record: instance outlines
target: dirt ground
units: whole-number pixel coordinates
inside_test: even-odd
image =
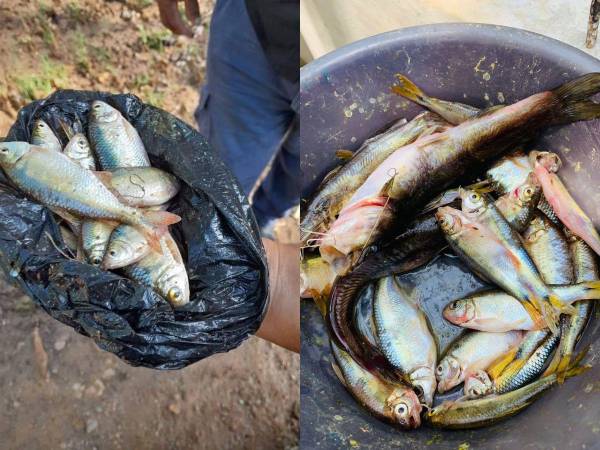
[[[128,366],[116,357],[100,350],[91,341],[51,318],[0,276],[0,449],[273,449],[297,447],[299,404],[299,356],[254,337],[234,351],[213,357],[180,371],[162,372]],[[0,5],[0,127],[0,136],[5,135],[19,108],[36,98],[42,98],[57,88],[86,89],[136,93],[144,100],[170,111],[191,124],[198,99],[197,88],[202,82],[205,52],[212,1],[200,0],[203,23],[195,40],[173,36],[160,25],[157,8],[152,0],[84,1],[47,0],[43,1],[3,0]]]

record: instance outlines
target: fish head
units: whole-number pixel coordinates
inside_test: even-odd
[[[150,248],[145,238],[139,233],[128,233],[127,239],[111,238],[110,242],[103,260],[102,265],[103,269],[110,270],[123,267],[137,261],[150,251]]]
[[[427,407],[431,406],[436,389],[437,383],[433,368],[426,366],[418,368],[409,374],[410,383],[414,388],[415,392],[420,400],[422,400]]]
[[[405,386],[398,386],[391,393],[386,400],[386,411],[389,418],[401,427],[407,429],[419,428],[421,421],[420,416],[422,409],[421,403],[413,390]]]
[[[515,201],[518,205],[522,207],[538,203],[541,196],[542,190],[541,185],[537,177],[534,172],[530,172],[525,182],[521,185],[517,187],[513,193],[513,197]]]
[[[0,142],[0,165],[5,166],[11,166],[15,164],[18,160],[31,150],[31,146],[28,142],[15,141],[13,142]]]
[[[547,171],[551,173],[555,173],[559,170],[562,165],[562,162],[560,158],[557,154],[552,152],[532,150],[529,155],[530,161],[533,167],[537,165],[544,167]]]
[[[116,121],[120,115],[119,111],[114,108],[108,104],[102,101],[97,100],[91,103],[91,109],[90,114],[93,121],[107,123]]]
[[[541,214],[534,217],[530,222],[527,228],[523,233],[523,237],[526,243],[534,243],[544,236],[548,231],[548,227],[542,215]]]
[[[32,141],[46,141],[50,140],[54,141],[56,138],[53,132],[49,126],[43,119],[38,119],[34,121],[34,126],[32,132]]]
[[[472,215],[476,216],[480,214],[486,210],[487,206],[487,202],[484,196],[474,190],[464,189],[460,188],[459,192],[462,202],[461,208],[463,212]]]
[[[69,156],[79,156],[83,157],[89,155],[91,152],[89,143],[85,135],[79,133],[73,136],[65,148],[63,152]]]
[[[439,226],[443,233],[449,236],[455,235],[461,231],[463,227],[463,220],[462,216],[459,211],[453,208],[447,207],[441,207],[436,211],[435,216]]]
[[[491,393],[493,388],[493,384],[488,374],[483,370],[478,370],[466,376],[464,383],[464,393],[467,398],[477,398]]]
[[[157,281],[158,289],[162,296],[174,307],[182,306],[189,303],[189,284],[187,274],[184,268],[174,262]]]
[[[461,324],[466,323],[474,319],[476,311],[474,301],[469,298],[454,301],[446,306],[443,311],[443,317],[450,322],[454,324]]]
[[[448,355],[442,359],[442,360],[436,368],[436,377],[438,381],[438,392],[442,393],[450,389],[460,383],[461,369],[459,361],[455,357]]]

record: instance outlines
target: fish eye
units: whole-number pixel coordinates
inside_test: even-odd
[[[479,198],[479,194],[475,193],[472,193],[470,196],[471,199],[474,200],[478,200]]]
[[[3,147],[1,149],[0,147],[0,152],[4,153],[8,153],[9,150],[7,149],[9,148]]]
[[[95,265],[100,265],[102,262],[101,258],[97,256],[92,258],[92,264]]]
[[[181,297],[181,292],[179,288],[175,287],[173,288],[171,288],[168,292],[168,298],[173,301],[179,300]]]
[[[114,256],[112,257],[116,256],[116,251],[114,250],[112,250],[109,252],[110,256]]]
[[[450,308],[452,310],[453,310],[457,309],[459,305],[458,301],[455,301],[451,303]]]
[[[408,407],[407,405],[403,403],[400,403],[395,406],[395,412],[396,414],[401,416],[405,415],[408,411]]]
[[[39,128],[44,128],[45,126],[43,122],[39,122],[38,125]]]
[[[440,374],[440,375],[442,374],[444,369],[443,369],[442,365],[438,365],[436,369],[436,373]]]
[[[100,109],[101,107],[101,105],[99,104],[95,104],[94,107],[94,109]]]

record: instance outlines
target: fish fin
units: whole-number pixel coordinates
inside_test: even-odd
[[[572,361],[571,361],[564,374],[565,379],[579,375],[585,372],[591,368],[591,365],[582,365],[581,363],[587,354],[589,350],[590,346],[586,346],[582,351],[578,353]]]
[[[519,348],[515,347],[499,357],[491,363],[489,367],[486,370],[491,379],[495,379],[499,377],[504,370],[510,363],[514,361],[518,349]]]
[[[572,353],[566,353],[560,356],[556,369],[558,383],[560,384],[564,383],[566,376],[566,372],[571,365],[571,361]]]
[[[164,211],[157,211],[145,210],[143,214],[143,221],[141,226],[141,230],[151,248],[160,253],[162,253],[162,248],[160,239],[168,230],[168,226],[177,223],[181,220],[181,217],[175,214]]]
[[[61,128],[65,134],[68,140],[70,141],[72,137],[76,134],[75,130],[66,122],[62,119],[59,118],[58,121],[60,125]]]
[[[331,365],[334,372],[336,376],[342,384],[346,387],[348,387],[347,386],[346,382],[338,365],[334,362],[332,362]]]
[[[318,309],[324,318],[326,317],[328,305],[327,300],[324,296],[320,295],[314,295],[313,297],[313,301],[314,301]]]
[[[570,104],[561,109],[559,117],[555,118],[552,124],[558,124],[569,123],[577,121],[596,119],[600,117],[600,105],[590,101],[582,101],[576,103]]]
[[[559,312],[563,314],[572,315],[577,313],[577,309],[573,306],[569,304],[562,301],[558,296],[554,295],[549,295],[548,300],[552,306],[554,306]]]
[[[592,281],[590,282],[586,282],[582,283],[584,286],[586,290],[585,297],[585,299],[590,300],[596,300],[600,299],[600,281]]]
[[[320,190],[341,170],[342,166],[338,166],[333,169],[326,174],[323,179],[319,185],[318,190]]]
[[[536,326],[537,329],[545,328],[545,323],[539,311],[529,302],[521,302],[521,304],[529,315]]]
[[[339,149],[335,151],[335,156],[339,159],[345,160],[346,161],[351,159],[355,155],[352,151],[344,149]]]
[[[483,109],[473,117],[473,119],[480,118],[491,114],[505,107],[505,105],[496,105]]]
[[[384,184],[378,194],[378,196],[389,197],[389,193],[391,190],[396,176],[394,175]]]
[[[392,92],[396,94],[404,97],[414,102],[423,106],[427,106],[429,103],[429,97],[417,86],[409,79],[405,76],[401,74],[397,74],[395,75],[399,82],[399,84],[391,87]]]
[[[513,376],[520,371],[522,367],[526,364],[527,360],[523,359],[518,359],[520,360],[515,360],[510,363],[501,374],[503,377],[506,376],[511,377]]]
[[[107,171],[93,171],[94,175],[105,185],[110,187],[112,178],[113,178],[113,174],[111,172]]]
[[[600,92],[600,73],[589,73],[587,74],[567,82],[556,88],[552,92],[564,103],[570,103],[582,101],[599,92]]]

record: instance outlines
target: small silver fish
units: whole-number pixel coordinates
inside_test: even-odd
[[[99,267],[103,260],[111,234],[116,226],[114,222],[91,220],[84,220],[82,224],[81,233],[81,238],[83,250],[87,260],[91,264]]]
[[[32,132],[31,143],[38,146],[46,148],[58,152],[62,152],[62,146],[60,141],[50,127],[45,121],[41,119],[37,119],[34,123],[34,127]]]
[[[64,149],[64,154],[76,162],[82,167],[89,170],[96,170],[96,163],[89,142],[83,133],[73,135]]]

